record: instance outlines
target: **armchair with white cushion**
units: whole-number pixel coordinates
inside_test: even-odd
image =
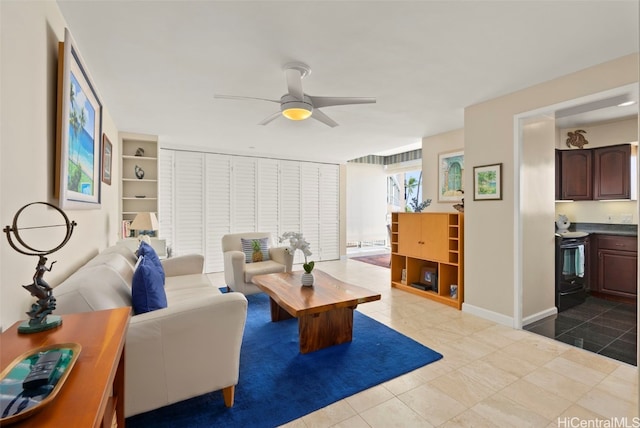
[[[289,254],[286,247],[274,247],[270,233],[254,232],[248,232],[246,233],[237,233],[224,235],[221,242],[224,259],[224,272],[226,284],[229,290],[239,292],[247,295],[257,293],[261,291],[258,287],[251,282],[254,275],[285,272],[291,272],[293,261],[293,255]],[[242,239],[251,241],[256,240],[262,240],[268,242],[266,253],[269,255],[262,261],[248,261],[248,257],[243,250]]]

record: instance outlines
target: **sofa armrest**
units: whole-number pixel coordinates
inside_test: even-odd
[[[244,283],[244,278],[245,254],[241,251],[226,251],[224,254],[224,272],[226,285],[231,286]]]
[[[161,260],[161,263],[165,272],[165,275],[170,277],[175,276],[195,274],[203,273],[204,267],[204,256],[197,254],[180,256]]]
[[[289,252],[287,247],[273,247],[269,249],[270,258],[275,261],[281,264],[285,265],[285,272],[292,272],[293,256]]]
[[[240,351],[247,313],[247,299],[240,293],[229,293],[216,295],[204,293],[201,298],[180,302],[166,308],[132,317],[127,334],[125,359],[126,381],[125,416],[133,415],[171,403],[238,384]]]

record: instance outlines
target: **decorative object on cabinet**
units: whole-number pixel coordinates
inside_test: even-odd
[[[567,216],[563,214],[559,214],[557,219],[556,221],[557,231],[558,233],[562,233],[567,232],[571,224],[571,222],[569,221]]]
[[[457,285],[455,284],[451,284],[450,287],[450,296],[452,299],[456,299],[457,297]]]
[[[159,230],[159,224],[157,218],[154,213],[150,212],[143,212],[137,214],[133,221],[130,225],[130,229],[137,232],[139,236],[146,235],[155,236],[155,231]]]
[[[427,207],[430,205],[432,200],[430,199],[425,200],[419,203],[418,204],[418,199],[419,198],[416,197],[412,198],[409,204],[412,210],[417,213],[421,212]]]
[[[62,320],[59,316],[51,315],[56,306],[56,300],[52,293],[52,289],[43,278],[45,273],[51,271],[54,261],[47,267],[47,256],[61,249],[69,240],[77,223],[70,220],[62,210],[51,204],[44,202],[32,202],[22,207],[16,212],[11,226],[6,226],[3,230],[6,234],[10,246],[16,251],[22,254],[39,257],[32,283],[22,286],[37,298],[37,302],[32,304],[30,310],[26,313],[30,318],[18,327],[18,333],[34,333],[50,329],[61,325]],[[39,245],[28,244],[20,235],[20,230],[33,230],[56,227],[65,227],[65,233],[58,245],[49,249],[38,250]],[[47,217],[50,212],[45,208],[44,214],[36,210],[40,205],[51,208],[62,217],[63,224],[58,224],[59,220],[55,218],[49,220],[52,224],[42,225],[33,225],[29,223],[31,219]],[[22,214],[24,214],[23,221],[19,221]],[[18,244],[11,238],[12,233]],[[35,238],[31,235],[30,240]],[[25,212],[28,207],[29,211]]]
[[[112,144],[109,140],[105,133],[103,134],[102,155],[101,163],[102,167],[101,169],[102,173],[102,182],[108,185],[111,185],[112,161]]]
[[[457,204],[454,204],[453,207],[459,212],[463,213],[464,211],[464,198],[462,198],[461,202]],[[460,190],[462,193],[463,195],[464,193],[464,191]]]
[[[0,392],[4,398],[0,407],[0,424],[9,425],[24,419],[37,412],[50,403],[55,398],[65,382],[80,353],[82,346],[77,343],[64,343],[43,346],[36,349],[31,349],[16,357],[0,374]],[[33,388],[27,388],[23,386],[23,382],[29,373],[25,368],[35,367],[41,357],[57,352],[61,357],[52,371],[49,379],[46,384]]]
[[[502,163],[479,166],[474,167],[474,200],[502,200],[502,176],[501,171],[502,167]]]
[[[587,131],[579,129],[573,132],[569,131],[567,134],[568,138],[567,137],[566,143],[567,147],[575,146],[582,149],[584,145],[589,144],[583,134]]]
[[[464,186],[463,177],[464,179],[464,152],[460,150],[456,151],[441,153],[438,156],[438,169],[439,173],[438,184],[438,202],[460,202],[462,198]]]
[[[427,287],[427,289],[431,289],[437,292],[437,268],[425,266],[421,268],[421,273],[419,282]]]
[[[157,137],[152,135],[125,133],[119,133],[121,152],[121,186],[120,190],[121,200],[121,221],[127,221],[132,222],[138,213],[145,212],[154,213],[158,218],[158,155],[159,151]],[[136,166],[144,170],[144,177],[139,179],[136,174]],[[132,236],[123,234],[122,238],[126,238]]]
[[[136,165],[135,166],[135,174],[138,179],[143,179],[144,177],[145,172],[144,171],[140,166]]]
[[[93,209],[100,209],[100,146],[102,105],[80,56],[69,30],[65,28],[65,40],[59,43],[58,78],[58,89],[55,178],[54,196],[59,199],[60,208]]]
[[[419,295],[456,308],[460,310],[464,297],[463,249],[464,245],[464,215],[460,213],[392,213],[391,270],[391,286]],[[422,281],[425,277],[424,268],[429,268],[434,285],[433,289],[429,289]],[[454,294],[451,290],[451,285],[456,285]]]

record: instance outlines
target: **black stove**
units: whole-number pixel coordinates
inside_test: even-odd
[[[560,312],[580,304],[584,303],[587,295],[588,288],[588,278],[589,234],[585,232],[566,232],[556,233],[556,252],[555,271],[556,269],[555,288],[556,294],[555,303],[559,313]]]

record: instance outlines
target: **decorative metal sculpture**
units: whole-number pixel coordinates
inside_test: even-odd
[[[579,129],[573,132],[569,131],[567,135],[568,135],[566,142],[567,147],[575,146],[582,149],[584,145],[588,144],[588,142],[582,134],[586,134],[586,131]]]
[[[143,179],[145,174],[145,172],[140,166],[136,165],[135,164],[134,172],[135,170],[135,174],[138,179]]]
[[[52,293],[52,289],[43,278],[44,274],[52,270],[53,265],[56,261],[51,262],[48,268],[46,265],[48,260],[46,256],[60,249],[68,242],[77,223],[69,220],[65,213],[54,205],[44,202],[32,202],[19,209],[15,215],[11,226],[6,226],[3,230],[6,234],[10,246],[20,254],[39,257],[32,283],[22,286],[38,299],[31,306],[31,310],[25,313],[30,317],[28,321],[23,322],[18,328],[18,333],[32,333],[50,329],[62,325],[62,317],[51,315],[56,306],[56,300]],[[19,231],[27,229],[39,229],[66,226],[66,233],[61,243],[54,248],[43,250],[37,249],[26,243],[20,235]],[[64,224],[48,225],[18,228],[18,219],[25,209],[34,205],[44,205],[55,209],[64,218]],[[17,243],[23,248],[19,248],[12,238],[12,233]]]

